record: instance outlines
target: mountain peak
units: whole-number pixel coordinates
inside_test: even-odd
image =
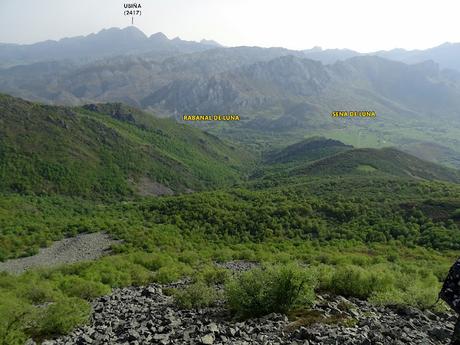
[[[169,40],[167,36],[163,33],[162,32],[158,32],[154,34],[153,34],[148,38],[152,40],[162,41]]]
[[[123,39],[132,39],[143,40],[147,38],[147,37],[141,30],[134,26],[129,26],[122,29],[115,27],[104,29],[95,34],[92,34],[86,37],[89,38],[103,38],[101,39],[110,38],[123,37]]]
[[[128,26],[121,30],[123,32],[127,34],[131,37],[134,38],[143,39],[147,39],[147,37],[145,33],[138,28],[134,26]]]
[[[318,46],[315,46],[308,51],[313,52],[319,52],[323,51],[322,47]]]
[[[223,46],[219,43],[213,40],[209,40],[203,39],[199,42],[202,44],[218,47],[222,47]]]
[[[140,33],[144,34],[144,32],[135,26],[133,25],[131,25],[121,29],[123,31],[127,32]]]

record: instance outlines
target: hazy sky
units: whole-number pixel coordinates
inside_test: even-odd
[[[212,39],[228,46],[246,45],[269,46],[281,46],[293,49],[303,49],[319,46],[326,48],[349,48],[364,52],[399,47],[410,49],[431,47],[446,42],[460,42],[460,30],[459,19],[460,1],[456,0],[266,0],[142,0],[142,16],[135,19],[135,25],[148,35],[160,31],[170,38],[179,37],[189,40]],[[11,43],[30,43],[39,41],[87,34],[111,27],[124,27],[130,25],[131,18],[123,16],[123,3],[130,1],[114,0],[0,0],[0,42]]]

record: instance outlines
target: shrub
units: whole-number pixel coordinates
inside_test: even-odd
[[[86,280],[75,276],[71,276],[63,278],[59,285],[61,290],[65,295],[73,297],[78,297],[86,300],[90,300],[103,295],[110,293],[110,287],[99,282],[95,282]]]
[[[178,289],[174,291],[173,295],[177,304],[182,307],[188,309],[196,309],[209,306],[213,304],[217,299],[217,293],[214,288],[210,287],[203,282],[199,281],[182,289]]]
[[[330,292],[347,297],[355,297],[365,299],[369,298],[373,294],[377,292],[390,290],[394,283],[394,276],[390,273],[371,266],[367,269],[355,266],[341,266],[334,272],[329,283],[322,287]]]
[[[128,257],[122,256],[113,256],[109,258],[104,258],[83,269],[79,274],[81,276],[87,280],[98,282],[113,287],[118,287],[132,285],[142,285],[150,282],[153,278],[151,272],[142,266],[131,262]]]
[[[199,270],[197,274],[197,280],[201,280],[207,284],[208,285],[214,285],[223,284],[228,281],[228,280],[230,276],[230,272],[226,269],[213,266],[207,266]]]
[[[2,293],[0,290],[0,344],[17,345],[23,345],[28,338],[24,332],[25,324],[29,321],[30,315],[32,311],[30,307],[10,293]]]
[[[404,293],[400,290],[394,289],[389,289],[391,290],[382,291],[374,293],[369,299],[369,303],[370,302],[374,304],[383,306],[388,305],[405,305],[406,303],[406,297]]]
[[[193,273],[192,269],[188,266],[184,264],[180,263],[176,263],[169,266],[161,267],[155,274],[153,278],[154,281],[164,284],[173,282],[178,280],[185,275],[188,275]]]
[[[41,337],[65,334],[69,332],[77,326],[85,323],[88,321],[91,308],[87,302],[78,298],[64,298],[48,306],[43,314],[40,318],[38,326],[35,330],[35,332],[39,333],[34,335]]]
[[[264,269],[256,269],[243,273],[238,277],[231,280],[226,286],[225,292],[228,304],[231,311],[241,318],[257,317],[274,312],[285,313],[297,305],[306,305],[312,303],[314,299],[314,279],[311,272],[301,269],[296,265],[272,267]]]
[[[376,292],[368,299],[373,303],[381,305],[395,304],[400,305],[409,305],[414,306],[420,309],[426,309],[432,307],[436,300],[440,287],[435,276],[431,273],[426,276],[423,272],[420,272],[409,275],[398,275],[397,279],[397,283],[394,288],[383,291]],[[439,306],[443,307],[440,303]]]
[[[138,286],[146,285],[154,280],[154,277],[151,272],[147,270],[143,267],[139,265],[133,265],[130,271],[131,285]]]
[[[35,279],[30,276],[31,280],[30,282],[22,282],[16,285],[15,287],[17,295],[24,298],[29,302],[33,304],[40,304],[53,301],[60,296],[59,291],[55,288],[51,282]]]
[[[132,254],[133,262],[146,268],[151,271],[156,271],[165,266],[169,266],[174,264],[174,260],[168,255],[156,254],[137,252],[138,253]]]
[[[459,219],[460,217],[460,209],[456,209],[454,212],[453,211],[452,218]]]
[[[218,248],[213,254],[213,258],[218,262],[225,262],[233,260],[235,255],[234,251],[232,249],[225,247],[223,248]]]
[[[333,275],[334,275],[335,270],[333,266],[322,264],[320,264],[314,268],[316,277],[318,281],[317,286],[317,290],[320,291],[326,291],[330,288]]]
[[[179,255],[178,260],[183,263],[188,264],[190,265],[195,264],[199,261],[200,257],[196,252],[192,251],[185,251]]]

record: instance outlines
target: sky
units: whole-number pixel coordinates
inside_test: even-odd
[[[226,46],[238,46],[285,47],[291,49],[306,49],[318,46],[324,48],[347,48],[363,52],[400,48],[411,49],[424,49],[448,42],[460,42],[460,26],[458,20],[460,1],[453,0],[279,0],[140,0],[142,15],[134,19],[134,25],[149,35],[161,31],[170,38],[179,37],[183,39],[199,41],[203,38],[215,40]],[[57,39],[88,34],[112,27],[125,27],[131,25],[131,17],[124,16],[123,0],[0,0],[0,43],[32,43],[49,39]]]

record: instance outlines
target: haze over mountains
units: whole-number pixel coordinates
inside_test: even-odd
[[[30,100],[63,105],[78,105],[101,102],[122,102],[154,113],[159,116],[180,118],[181,114],[239,113],[243,121],[230,124],[201,124],[211,132],[240,142],[270,146],[294,142],[312,135],[323,135],[359,147],[381,147],[393,145],[430,160],[452,166],[459,166],[460,106],[460,45],[447,43],[429,50],[409,51],[399,49],[362,54],[349,50],[323,50],[319,48],[297,51],[279,48],[241,47],[223,47],[212,41],[192,42],[168,38],[160,32],[149,37],[134,27],[122,29],[112,28],[92,35],[26,45],[0,45],[0,60],[4,68],[0,69],[0,91]],[[330,112],[340,110],[371,110],[377,113],[376,119],[331,119]]]
[[[306,57],[326,63],[333,63],[339,60],[343,60],[351,57],[371,55],[372,56],[379,56],[385,58],[410,64],[418,63],[429,60],[435,61],[437,63],[443,68],[460,70],[460,62],[459,58],[460,54],[460,43],[451,43],[447,42],[438,46],[424,50],[406,50],[401,48],[397,48],[386,51],[378,51],[365,54],[355,51],[347,49],[328,49],[324,50],[318,47],[308,49],[303,51]]]
[[[0,57],[1,61],[0,65],[14,65],[44,61],[67,59],[77,60],[82,59],[93,60],[91,59],[127,54],[139,54],[146,53],[169,54],[193,52],[204,50],[219,46],[217,42],[204,40],[201,42],[194,42],[182,40],[178,37],[170,40],[161,32],[147,36],[141,31],[133,26],[122,29],[116,28],[105,29],[95,34],[68,38],[64,38],[58,41],[50,40],[27,45],[11,44],[0,44]]]
[[[91,59],[119,55],[127,55],[147,53],[164,54],[172,54],[196,52],[223,46],[212,40],[203,39],[199,42],[182,40],[178,37],[170,39],[160,32],[148,36],[133,25],[122,29],[118,28],[103,29],[99,32],[84,36],[65,38],[57,41],[51,40],[24,45],[0,43],[0,66],[5,66],[44,61],[67,59],[73,59],[77,60],[82,58]],[[324,49],[317,47],[301,51],[305,57],[328,64],[353,57],[371,55],[412,64],[429,60],[433,60],[443,68],[448,68],[460,70],[460,43],[453,43],[447,42],[435,47],[424,50],[408,50],[397,48],[387,51],[383,50],[369,53],[362,53],[348,49]]]

